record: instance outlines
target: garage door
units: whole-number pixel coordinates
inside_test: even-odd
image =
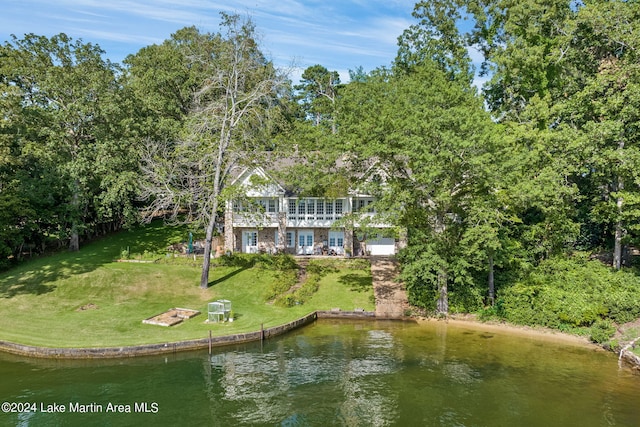
[[[394,238],[376,238],[378,239],[368,240],[367,243],[367,249],[371,255],[395,255],[395,242]]]

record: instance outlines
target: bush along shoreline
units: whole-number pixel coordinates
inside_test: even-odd
[[[640,271],[636,268],[630,268],[619,271],[615,271],[598,260],[591,259],[585,254],[578,254],[571,257],[558,257],[542,261],[539,266],[526,273],[512,285],[503,287],[499,291],[495,305],[479,312],[479,320],[497,320],[516,325],[539,326],[575,335],[587,337],[590,341],[619,354],[627,347],[625,351],[638,356],[634,351],[640,334]]]

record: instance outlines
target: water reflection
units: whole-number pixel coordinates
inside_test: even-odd
[[[116,425],[155,424],[159,426],[188,423],[196,425],[311,425],[378,426],[400,425],[441,426],[516,425],[539,426],[562,425],[640,425],[640,416],[637,406],[640,389],[640,378],[618,368],[615,356],[585,347],[474,329],[467,329],[441,323],[424,325],[396,322],[341,322],[321,321],[309,327],[264,343],[216,349],[211,356],[205,352],[181,353],[158,357],[122,360],[87,361],[32,360],[0,354],[0,394],[6,401],[106,403],[158,402],[159,414],[78,414],[0,413],[0,425],[38,426],[103,424]]]

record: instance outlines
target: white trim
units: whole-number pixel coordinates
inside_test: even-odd
[[[296,248],[296,253],[299,255],[312,255],[314,252],[314,231],[310,229],[301,229],[297,231]]]
[[[258,253],[258,230],[242,230],[242,253]]]
[[[331,253],[332,249],[336,254],[341,255],[344,253],[344,241],[345,235],[344,231],[329,231],[328,236],[328,248]]]

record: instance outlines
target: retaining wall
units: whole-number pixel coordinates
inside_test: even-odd
[[[183,351],[204,349],[210,347],[216,347],[263,340],[280,335],[303,326],[314,322],[317,318],[322,317],[344,318],[373,317],[375,313],[369,312],[315,312],[286,324],[258,331],[224,336],[219,336],[171,343],[149,344],[134,346],[95,348],[54,348],[25,345],[4,341],[0,341],[0,351],[24,356],[42,358],[75,359],[108,358],[119,358],[152,355]]]

